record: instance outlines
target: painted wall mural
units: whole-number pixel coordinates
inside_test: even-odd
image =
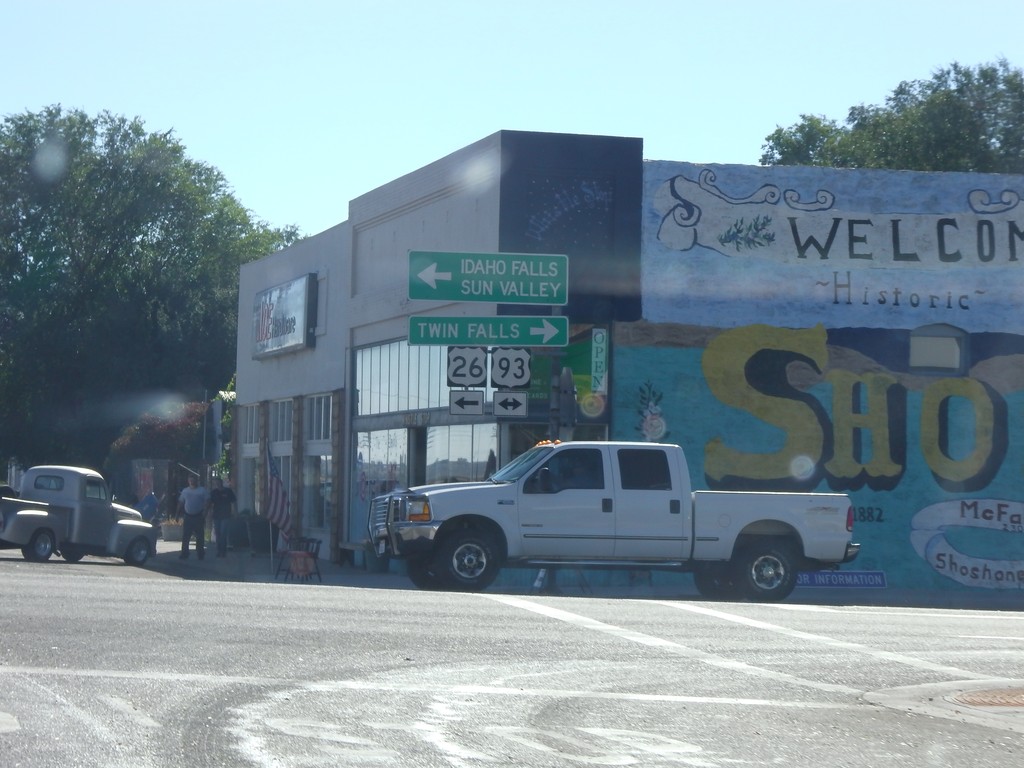
[[[854,500],[857,539],[865,545],[854,569],[882,574],[881,583],[900,588],[1024,590],[1024,327],[1019,309],[1024,290],[1024,218],[1020,204],[1024,177],[650,163],[646,164],[642,256],[643,322],[617,326],[613,346],[615,439],[667,439],[685,446],[697,488],[843,490]]]

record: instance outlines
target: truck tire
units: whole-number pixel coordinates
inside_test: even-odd
[[[756,542],[748,545],[738,553],[734,560],[733,578],[740,595],[750,600],[758,602],[778,602],[789,596],[795,587],[798,573],[795,549],[790,542],[766,539],[762,542]]]
[[[123,559],[126,564],[136,566],[142,566],[148,559],[151,553],[151,546],[149,540],[141,536],[132,540],[129,544],[127,548]]]
[[[730,564],[724,563],[708,563],[697,566],[693,572],[694,584],[700,595],[710,600],[732,600],[737,598],[739,593]]]
[[[480,530],[469,528],[453,532],[442,541],[433,562],[433,571],[443,588],[473,592],[482,591],[492,584],[501,567],[499,549],[491,536]]]
[[[46,529],[40,529],[33,534],[27,546],[22,548],[23,557],[27,560],[35,562],[44,562],[50,559],[56,548],[56,542],[53,533]]]
[[[441,581],[436,576],[433,571],[431,562],[428,557],[418,557],[408,559],[406,564],[408,577],[417,588],[423,590],[438,590],[443,588]]]
[[[82,560],[84,556],[84,552],[73,547],[69,546],[61,546],[60,554],[65,561],[69,563],[76,563]]]

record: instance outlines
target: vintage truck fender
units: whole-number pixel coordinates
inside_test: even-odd
[[[26,559],[43,561],[48,559],[56,549],[57,543],[64,535],[67,523],[67,509],[36,502],[29,502],[30,506],[26,507],[9,504],[0,517],[0,540],[14,546],[21,547]]]
[[[131,518],[117,520],[110,530],[108,537],[107,549],[109,554],[118,557],[122,557],[127,564],[142,566],[155,551],[155,545],[158,533],[158,529],[148,522]]]

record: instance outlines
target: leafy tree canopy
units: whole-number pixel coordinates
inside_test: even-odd
[[[800,121],[787,129],[779,127],[765,139],[761,165],[810,165],[856,168],[880,168],[931,171],[951,171],[1005,173],[1024,173],[1024,72],[1002,60],[971,69],[955,63],[934,73],[930,80],[902,81],[886,100],[885,106],[852,106],[843,125],[821,116],[802,115]]]
[[[173,132],[147,133],[141,121],[103,113],[95,117],[54,106],[37,113],[7,116],[0,125],[0,458],[15,457],[24,464],[60,462],[101,466],[114,439],[144,412],[158,412],[160,402],[198,401],[224,387],[234,372],[239,266],[295,241],[295,228],[275,229],[256,219],[236,200],[223,176],[214,167],[189,159]]]

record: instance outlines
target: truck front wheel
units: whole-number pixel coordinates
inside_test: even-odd
[[[453,532],[442,541],[434,563],[433,572],[443,587],[466,591],[481,591],[487,588],[495,579],[500,569],[499,550],[492,537],[481,531],[473,529],[466,529]]]
[[[778,602],[789,596],[795,587],[797,578],[797,558],[792,544],[776,541],[750,544],[738,554],[734,561],[734,581],[741,595],[751,600],[759,602]]]
[[[702,596],[710,600],[732,600],[738,596],[738,590],[734,580],[734,576],[727,562],[710,563],[697,566],[693,573],[695,587]]]
[[[433,572],[432,565],[428,557],[416,557],[408,559],[406,564],[407,574],[413,585],[422,590],[437,590],[441,589],[443,585]]]
[[[56,543],[53,533],[45,529],[40,529],[33,534],[27,546],[22,548],[23,557],[27,560],[37,562],[43,562],[49,560],[56,548]]]
[[[149,540],[143,537],[138,537],[129,544],[124,556],[124,560],[126,564],[136,566],[142,566],[148,559],[151,553],[151,548]]]

